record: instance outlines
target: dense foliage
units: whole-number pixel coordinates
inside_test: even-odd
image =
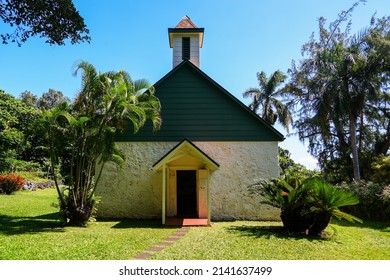
[[[296,183],[312,178],[321,178],[333,183],[339,184],[338,188],[353,193],[362,203],[348,207],[348,211],[358,216],[370,219],[388,220],[390,216],[389,195],[390,162],[389,158],[390,134],[390,17],[377,18],[373,16],[368,26],[356,34],[351,34],[351,16],[353,11],[362,0],[346,11],[342,11],[336,20],[326,27],[326,21],[322,16],[319,20],[318,38],[314,33],[308,42],[302,46],[302,59],[297,64],[294,60],[288,72],[291,79],[281,88],[286,77],[279,71],[267,78],[264,72],[258,73],[260,88],[250,88],[244,93],[244,97],[253,97],[249,106],[255,113],[259,110],[262,117],[272,125],[279,117],[275,108],[285,106],[293,111],[295,120],[293,126],[301,141],[308,143],[309,151],[318,161],[321,173],[311,172],[291,160],[289,151],[279,148],[280,175],[284,178],[294,177]],[[302,209],[298,208],[298,215],[292,211],[282,211],[282,216],[291,216],[292,227],[308,222],[298,219]],[[285,185],[283,190],[295,199],[305,195],[306,188],[300,188],[287,192]],[[328,187],[321,190],[315,187],[319,193],[325,194]],[[322,198],[316,195],[317,203]]]
[[[348,207],[348,211],[353,214],[367,220],[390,221],[390,189],[389,185],[385,186],[383,184],[363,181],[359,181],[361,182],[343,183],[339,185],[339,189],[340,188],[353,193],[360,199],[360,204]]]
[[[33,36],[46,37],[46,43],[60,45],[64,45],[66,39],[70,39],[71,43],[73,44],[85,41],[90,42],[89,31],[84,22],[84,20],[74,6],[72,0],[36,0],[32,1],[24,0],[0,0],[0,18],[11,27],[12,32],[0,35],[3,43],[14,42],[21,46],[28,38]]]
[[[304,57],[298,64],[294,62],[289,72],[291,80],[285,90],[292,94],[292,98],[297,104],[297,118],[294,126],[298,131],[300,139],[309,143],[309,149],[312,155],[317,158],[328,179],[337,182],[354,179],[358,181],[362,178],[371,178],[371,163],[374,157],[388,152],[390,145],[390,99],[389,95],[390,69],[390,17],[378,18],[373,17],[369,26],[355,35],[350,34],[351,22],[347,23],[344,31],[341,30],[343,23],[347,22],[356,4],[352,8],[339,14],[339,18],[326,28],[324,18],[319,18],[319,30],[317,40],[313,35],[310,41],[303,46],[303,53]]]
[[[41,111],[25,104],[20,100],[9,94],[7,94],[0,90],[0,173],[5,172],[14,172],[21,166],[32,166],[31,159],[23,157],[23,154],[27,152],[32,147],[32,143],[28,140],[29,132],[34,130],[34,121],[40,117]]]
[[[372,171],[373,169],[372,181],[376,183],[390,185],[390,156],[383,156],[383,155],[378,158],[372,163]]]
[[[36,107],[41,110],[43,111],[51,109],[64,103],[71,103],[71,100],[67,97],[60,91],[50,88],[47,92],[43,93],[41,97],[39,97],[29,91],[25,91],[20,94],[20,98],[26,105]]]
[[[69,225],[85,225],[94,213],[96,201],[94,194],[106,162],[113,162],[119,165],[123,164],[125,160],[124,155],[115,143],[115,135],[125,129],[131,122],[135,132],[144,125],[147,120],[151,120],[155,129],[160,127],[160,102],[154,95],[154,88],[145,80],[137,80],[133,81],[125,71],[98,73],[94,66],[86,62],[80,62],[74,72],[82,71],[82,88],[71,109],[64,106],[45,111],[41,122],[50,150],[51,171],[54,178],[60,201],[60,206]],[[65,181],[66,191],[60,190],[55,169],[61,163],[66,168],[62,168],[62,175]]]
[[[0,193],[4,193],[8,195],[12,194],[12,193],[21,189],[25,183],[26,182],[24,178],[23,177],[16,174],[8,174],[6,175],[0,175]]]
[[[299,179],[302,180],[310,178],[321,178],[322,175],[320,171],[311,170],[307,169],[304,165],[297,163],[292,159],[291,158],[291,154],[289,150],[278,147],[279,172],[280,176],[283,177],[290,177],[294,176],[294,177]]]
[[[42,136],[44,132],[41,127],[37,125],[37,122],[45,111],[70,101],[62,92],[49,88],[48,92],[43,93],[40,98],[30,92],[26,91],[21,94],[20,98],[17,98],[0,90],[0,173],[4,173],[28,171],[38,172],[41,176],[48,175],[49,161],[49,149]]]

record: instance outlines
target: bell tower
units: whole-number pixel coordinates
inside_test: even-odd
[[[173,69],[184,60],[188,60],[199,68],[200,68],[200,48],[202,48],[203,42],[204,32],[204,28],[199,28],[192,22],[188,16],[185,16],[176,26],[175,28],[168,28],[168,31],[170,48],[173,48]]]

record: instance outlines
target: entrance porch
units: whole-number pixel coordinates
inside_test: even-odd
[[[188,140],[184,139],[156,163],[153,168],[158,171],[162,171],[162,180],[161,184],[162,194],[162,224],[166,226],[168,222],[171,225],[210,225],[210,177],[211,173],[219,168],[219,165],[206,154]]]

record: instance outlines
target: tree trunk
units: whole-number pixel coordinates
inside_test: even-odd
[[[359,182],[361,180],[360,175],[359,161],[358,154],[358,150],[356,140],[356,128],[357,118],[351,114],[350,115],[350,139],[352,155],[352,161],[353,165],[354,177],[355,181]]]
[[[387,131],[384,140],[376,143],[375,146],[375,155],[377,156],[382,155],[386,155],[390,148],[390,122],[389,120],[387,127]],[[386,114],[386,117],[390,118],[390,114]]]

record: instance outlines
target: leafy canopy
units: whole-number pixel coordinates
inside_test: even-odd
[[[386,154],[390,146],[389,92],[390,72],[390,16],[379,19],[373,17],[368,27],[355,34],[351,35],[351,23],[350,18],[353,10],[360,3],[355,3],[351,8],[340,13],[337,19],[326,27],[326,21],[323,17],[319,19],[319,29],[317,38],[313,34],[309,42],[303,45],[302,50],[303,59],[298,63],[293,62],[292,66],[289,70],[291,80],[286,88],[292,95],[292,100],[297,103],[297,116],[294,126],[298,131],[300,140],[308,142],[310,153],[317,158],[329,179],[336,181],[365,179],[369,176],[370,164],[371,159],[381,153]]]
[[[0,18],[11,27],[11,32],[0,35],[4,45],[13,42],[21,46],[28,38],[33,36],[46,37],[46,43],[53,45],[64,45],[66,39],[70,39],[72,44],[90,41],[89,32],[84,22],[84,20],[74,6],[72,0],[36,0],[32,1],[26,0],[0,0]]]

